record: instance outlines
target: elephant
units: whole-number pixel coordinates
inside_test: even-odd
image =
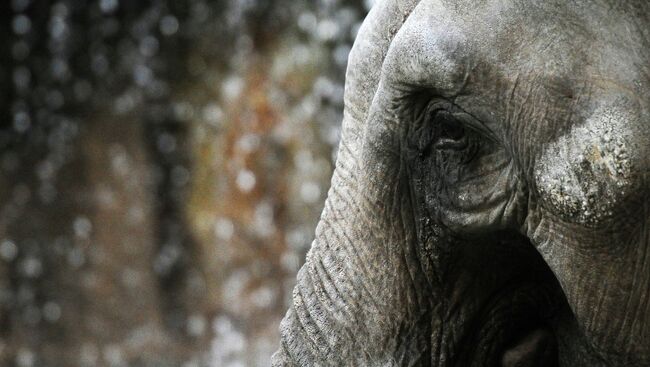
[[[650,366],[650,2],[643,0],[377,0],[363,23],[348,58],[341,139],[330,189],[305,265],[299,270],[290,307],[280,325],[281,344],[272,358],[273,366]]]

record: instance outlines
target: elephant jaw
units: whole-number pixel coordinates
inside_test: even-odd
[[[442,332],[438,335],[442,348],[432,347],[433,366],[468,366],[472,367],[487,366],[517,367],[534,366],[558,366],[558,343],[555,330],[555,321],[558,315],[566,311],[567,307],[565,298],[554,276],[532,245],[524,237],[505,235],[506,239],[495,239],[478,244],[469,242],[461,246],[456,258],[459,262],[447,274],[449,284],[448,303],[439,319]]]
[[[522,367],[545,366],[551,366],[557,363],[557,342],[550,329],[543,327],[533,330],[516,341],[516,343],[504,351],[501,357],[500,366],[505,367]]]
[[[490,366],[513,367],[540,366],[553,367],[558,365],[558,343],[550,324],[551,314],[557,307],[549,292],[544,285],[528,283],[499,292],[489,298],[492,300],[482,307],[476,321],[478,325],[476,329],[471,328],[469,332],[470,339],[465,346],[461,346],[461,354],[470,358],[465,360],[462,356],[455,365],[460,366]]]
[[[550,293],[545,287],[538,284],[529,284],[518,288],[503,296],[502,304],[505,310],[500,317],[504,317],[499,326],[501,335],[501,345],[495,349],[498,366],[509,367],[540,366],[552,367],[558,365],[558,350],[557,341],[550,325],[550,319],[557,306],[553,304],[555,300],[551,298]]]

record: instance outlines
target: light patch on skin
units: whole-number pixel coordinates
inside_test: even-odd
[[[576,126],[545,149],[536,166],[534,174],[536,184],[544,207],[567,221],[588,226],[597,226],[614,217],[616,208],[632,190],[633,181],[633,169],[629,153],[631,139],[627,125],[631,118],[627,113],[619,109],[609,107],[597,110],[583,125]]]

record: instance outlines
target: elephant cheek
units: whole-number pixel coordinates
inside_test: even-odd
[[[610,363],[646,365],[650,362],[650,305],[648,301],[650,285],[650,230],[649,193],[646,174],[648,167],[647,151],[648,132],[638,131],[640,118],[634,115],[634,107],[626,110],[610,107],[597,108],[591,116],[545,147],[537,160],[534,170],[535,201],[527,219],[528,236],[538,249],[560,282],[579,325],[595,352]]]
[[[529,237],[559,281],[576,321],[594,354],[613,363],[629,363],[633,361],[639,365],[648,365],[650,361],[650,329],[646,327],[650,322],[650,243],[650,213],[646,211],[635,214],[634,218],[644,218],[643,222],[614,230],[610,227],[590,228],[569,223],[549,214],[534,214],[529,217]]]
[[[582,334],[585,336],[593,353],[613,364],[646,365],[650,362],[650,329],[646,328],[650,320],[650,304],[648,300],[650,285],[650,261],[648,235],[634,236],[631,243],[617,237],[610,243],[603,239],[601,235],[583,233],[565,225],[544,220],[536,230],[535,241],[538,249],[559,281]],[[604,250],[614,245],[619,246],[619,251],[614,252]],[[594,248],[585,247],[585,242]]]
[[[607,106],[597,109],[583,124],[574,127],[567,133],[546,146],[535,164],[534,173],[534,183],[540,203],[545,210],[563,221],[583,227],[591,228],[610,226],[612,222],[629,220],[628,216],[644,202],[643,197],[648,192],[644,185],[644,173],[648,168],[648,161],[643,152],[647,147],[648,132],[638,132],[636,126],[640,124],[640,118],[623,109]]]
[[[484,174],[466,182],[455,183],[447,186],[447,202],[439,206],[445,226],[460,233],[482,233],[490,231],[509,229],[518,229],[525,216],[525,211],[527,200],[526,191],[516,174],[514,167],[511,162],[507,162],[496,169],[488,170]]]

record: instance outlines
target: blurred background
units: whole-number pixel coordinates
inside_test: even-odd
[[[0,34],[0,229],[0,366],[183,366],[266,366],[279,341],[278,325],[289,305],[295,274],[303,262],[328,189],[340,133],[344,72],[350,47],[372,1],[354,0],[141,0],[5,0],[0,7],[3,30]]]

